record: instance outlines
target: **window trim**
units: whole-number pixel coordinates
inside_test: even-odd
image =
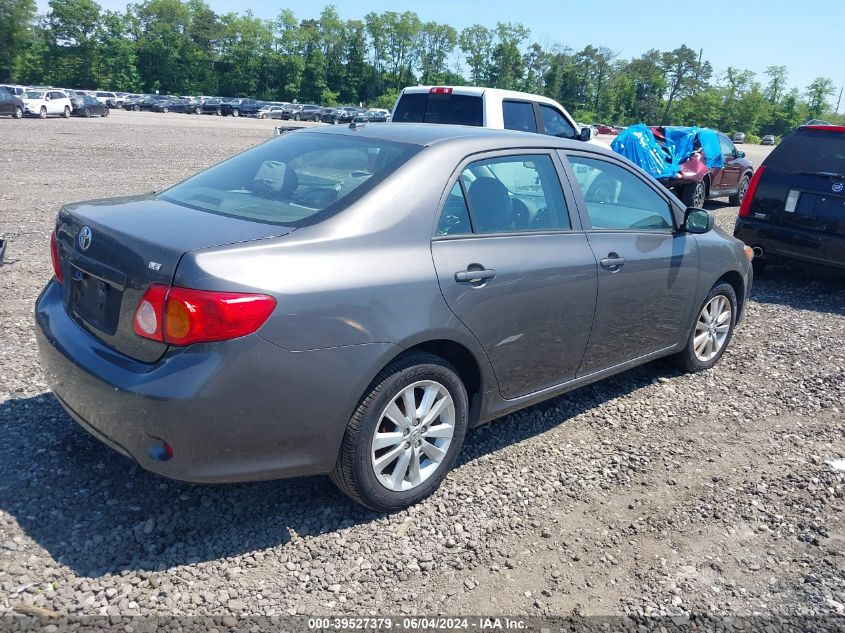
[[[542,129],[543,131],[537,133],[553,138],[565,140],[578,140],[578,129],[575,123],[565,116],[563,112],[555,106],[551,104],[538,102],[535,101],[534,104],[538,130]],[[563,137],[547,134],[545,130],[545,124],[542,117],[541,109],[542,105],[558,113],[563,120],[573,128],[573,137]]]
[[[527,133],[539,134],[543,134],[540,132],[541,122],[539,118],[539,111],[537,102],[525,99],[509,98],[504,98],[501,102],[502,111],[503,129],[511,131],[525,131],[506,127],[504,119],[504,111],[505,103],[513,103],[526,104],[531,107],[534,119],[535,130]]]
[[[558,149],[569,183],[572,193],[576,200],[578,210],[581,215],[581,222],[585,232],[615,233],[666,234],[678,235],[682,230],[684,210],[679,207],[673,199],[669,197],[670,193],[657,181],[649,178],[644,174],[630,169],[624,162],[606,154],[578,149],[574,150]],[[654,192],[666,203],[673,221],[673,228],[664,230],[654,230],[611,228],[593,228],[583,193],[578,185],[570,160],[570,156],[578,156],[594,160],[603,160],[629,172],[650,188]]]
[[[580,210],[575,206],[577,203],[568,184],[567,176],[563,162],[557,153],[561,149],[552,147],[515,147],[506,149],[481,151],[465,156],[458,164],[450,176],[440,198],[431,231],[431,241],[440,241],[512,237],[557,234],[566,234],[583,232]],[[475,162],[501,157],[524,155],[528,154],[548,155],[554,167],[566,206],[570,229],[550,229],[535,231],[519,231],[492,233],[474,233],[473,211],[461,176],[468,165]],[[437,235],[437,229],[446,203],[456,181],[460,183],[473,232],[456,235]]]

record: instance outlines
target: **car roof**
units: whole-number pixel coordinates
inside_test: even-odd
[[[472,146],[471,151],[482,151],[516,147],[531,148],[584,149],[617,156],[610,149],[588,144],[579,140],[565,139],[541,134],[472,126],[447,125],[424,123],[381,123],[366,125],[318,127],[304,129],[295,133],[316,133],[366,137],[376,139],[425,146],[449,142],[465,143]]]
[[[473,86],[462,86],[426,85],[424,86],[410,86],[403,89],[402,93],[408,94],[429,93],[432,88],[450,88],[453,94],[473,96],[481,96],[485,95],[497,97],[501,99],[513,99],[528,100],[550,104],[559,105],[554,99],[536,94],[503,89]]]

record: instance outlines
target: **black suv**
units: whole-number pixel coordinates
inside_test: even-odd
[[[308,104],[292,104],[282,112],[282,118],[286,120],[288,119],[319,122],[323,108],[321,106]]]
[[[220,107],[221,115],[226,116],[231,115],[235,117],[252,115],[256,115],[262,106],[262,103],[254,99],[236,99],[223,102]]]
[[[734,235],[755,250],[753,263],[758,272],[769,263],[788,261],[818,265],[845,271],[845,126],[821,125],[807,125],[799,128],[784,138],[772,151],[754,175],[740,209]]]

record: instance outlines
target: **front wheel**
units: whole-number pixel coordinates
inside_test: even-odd
[[[103,118],[108,117],[110,113],[110,109],[107,107],[105,108],[104,109],[102,115]]]
[[[738,308],[736,293],[730,284],[723,282],[716,285],[706,297],[696,319],[684,350],[676,355],[676,360],[681,367],[689,372],[696,372],[708,369],[717,363],[730,342],[735,324]]]
[[[133,111],[140,111],[140,106],[136,104],[132,108]]]
[[[750,177],[748,175],[744,175],[740,181],[738,189],[736,194],[730,196],[729,199],[730,204],[737,206],[741,205],[749,186],[750,181]]]
[[[301,117],[299,114],[295,114],[297,115],[294,115],[294,120],[296,121],[300,121]]]
[[[70,107],[66,106],[65,106],[62,113],[62,117],[66,119],[70,117],[71,113]]]
[[[332,478],[340,490],[362,505],[379,512],[393,512],[417,503],[435,491],[457,459],[467,430],[468,400],[464,385],[452,366],[439,357],[423,353],[415,353],[394,361],[375,378],[348,424]]]
[[[91,111],[87,106],[83,112],[83,116],[86,118],[90,118],[91,116]]]
[[[20,106],[16,106],[14,112],[14,118],[17,119],[21,119],[23,116],[23,110]]]
[[[681,190],[681,198],[685,205],[689,207],[701,208],[705,202],[706,196],[706,186],[703,180],[685,185]]]
[[[233,109],[232,112],[232,116],[235,117],[239,117],[240,115],[240,113],[238,109]]]
[[[44,119],[48,118],[47,117],[47,110],[45,106],[42,106],[39,111],[39,118]]]
[[[202,113],[202,108],[200,107],[196,107],[194,110],[195,114],[197,115],[201,115]]]

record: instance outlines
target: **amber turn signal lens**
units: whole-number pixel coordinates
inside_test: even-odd
[[[749,246],[745,246],[744,249],[746,256],[749,261],[753,261],[754,255],[753,248]]]

